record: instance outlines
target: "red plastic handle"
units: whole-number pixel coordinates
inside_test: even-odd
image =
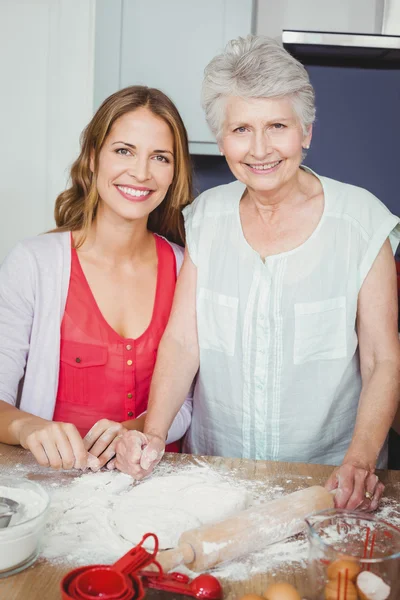
[[[158,552],[159,545],[157,536],[151,533],[147,533],[143,537],[140,543],[129,551],[116,562],[112,566],[113,569],[125,574],[134,574],[145,567],[151,564],[155,564],[160,572],[161,568],[155,559]],[[143,543],[149,538],[153,538],[154,542],[154,548],[152,552],[148,552],[143,546]]]
[[[182,594],[189,595],[195,598],[207,600],[220,600],[223,596],[223,591],[219,582],[214,576],[205,574],[197,577],[191,581],[186,575],[178,573],[174,573],[158,575],[153,572],[140,571],[138,574],[141,579],[144,586],[150,588]]]
[[[210,575],[200,575],[191,581],[186,575],[178,573],[165,574],[156,559],[158,548],[158,540],[155,534],[146,534],[138,545],[128,552],[112,566],[102,565],[95,565],[76,569],[65,576],[61,583],[62,596],[63,600],[90,600],[98,598],[105,600],[141,600],[144,595],[143,585],[150,588],[174,592],[180,594],[185,594],[203,600],[220,600],[223,595],[222,587],[217,579]],[[147,538],[154,538],[154,548],[151,553],[144,549],[143,544]],[[142,570],[151,564],[157,567],[158,572]]]

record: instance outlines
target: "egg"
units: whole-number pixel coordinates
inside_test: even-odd
[[[291,584],[285,583],[274,583],[267,588],[263,595],[266,600],[301,600],[301,597],[295,588]]]
[[[367,571],[363,571],[357,578],[357,587],[360,600],[386,600],[390,597],[391,589],[379,576]]]
[[[240,600],[264,600],[262,597],[256,594],[252,593],[249,593],[242,596]]]
[[[343,578],[340,578],[329,581],[325,588],[325,600],[358,600],[357,590],[354,584],[349,580],[346,582]]]
[[[340,574],[344,579],[346,576],[346,570],[348,579],[349,580],[354,581],[358,574],[360,573],[361,569],[360,565],[356,562],[348,559],[339,559],[329,564],[327,571],[327,575],[329,579],[337,579]]]

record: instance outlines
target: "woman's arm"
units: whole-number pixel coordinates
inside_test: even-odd
[[[177,283],[170,319],[158,349],[157,360],[151,385],[149,401],[143,436],[126,433],[117,444],[117,455],[115,463],[118,469],[130,474],[138,480],[148,474],[162,457],[168,432],[174,419],[184,402],[199,366],[199,353],[197,333],[196,306],[196,294],[197,270],[186,251],[183,265]]]
[[[145,424],[144,433],[159,436],[165,440],[172,422],[183,403],[199,367],[199,352],[197,332],[196,300],[197,270],[186,250],[183,265],[178,280],[170,319],[159,347],[156,365],[150,391],[149,402]]]
[[[336,501],[338,506],[353,509],[360,506],[365,509],[376,510],[384,486],[379,483],[374,473],[378,456],[386,438],[398,408],[400,392],[400,345],[397,330],[397,289],[395,263],[388,239],[382,247],[360,290],[358,301],[357,329],[359,342],[362,388],[355,427],[352,440],[341,467],[334,472],[327,485],[331,489],[337,488]],[[365,496],[366,492],[373,496],[370,500]]]
[[[179,440],[184,436],[189,428],[191,421],[193,402],[192,392],[190,392],[173,421],[168,431],[166,443],[167,445]]]
[[[393,429],[395,430],[398,435],[400,435],[400,408],[399,408],[396,415],[392,425]],[[400,403],[400,399],[399,397],[399,401]]]
[[[19,243],[9,254],[0,269],[0,442],[16,445],[19,444],[31,451],[39,464],[56,468],[86,467],[87,456],[81,436],[73,425],[53,422],[23,411],[16,407],[18,387],[26,366],[32,332],[35,302],[35,267],[30,252]]]
[[[19,445],[31,451],[36,460],[40,465],[57,469],[70,469],[74,468],[83,469],[88,465],[88,456],[81,437],[75,426],[69,423],[62,423],[50,421],[20,410],[6,402],[0,400],[0,441],[13,445]]]
[[[25,412],[18,409],[14,406],[0,399],[0,442],[11,445],[20,445],[21,430],[29,423],[42,424],[46,423],[48,421]]]

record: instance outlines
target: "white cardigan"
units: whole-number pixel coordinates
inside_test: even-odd
[[[70,232],[44,234],[21,242],[10,252],[0,267],[0,399],[34,415],[51,420],[54,412],[58,385],[60,354],[60,329],[65,307],[69,284],[71,265],[71,253]],[[189,427],[192,409],[192,398],[188,397],[174,421],[170,429],[167,442],[170,443],[182,437]],[[178,273],[183,260],[183,249],[179,246],[169,242],[174,250]]]

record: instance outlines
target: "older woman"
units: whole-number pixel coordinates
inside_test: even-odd
[[[317,175],[300,163],[311,142],[315,111],[313,90],[305,68],[273,40],[252,36],[235,40],[206,67],[202,99],[208,121],[237,181],[205,192],[186,210],[187,252],[177,288],[170,321],[160,345],[143,436],[127,434],[117,444],[117,467],[141,478],[161,457],[168,428],[198,370],[191,427],[186,438],[186,450],[194,453],[285,461],[298,461],[338,465],[327,485],[331,489],[337,488],[336,503],[341,507],[375,509],[384,488],[373,471],[386,465],[386,437],[396,411],[399,395],[400,353],[396,319],[396,275],[391,243],[399,243],[399,219],[391,214],[382,203],[366,190]]]

